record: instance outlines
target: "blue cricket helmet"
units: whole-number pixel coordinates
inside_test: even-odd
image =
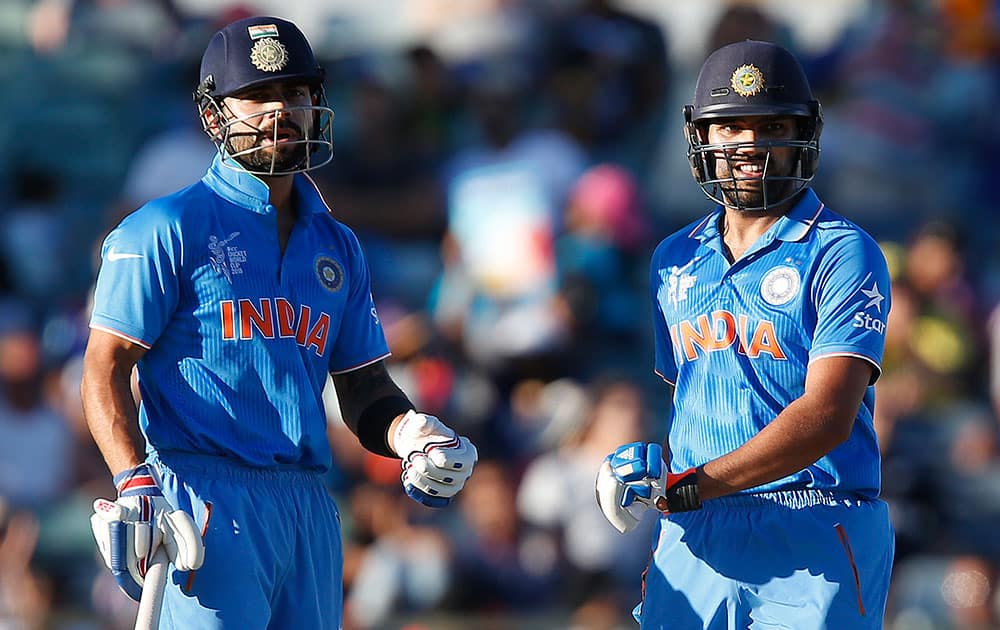
[[[823,124],[820,104],[814,97],[805,73],[798,61],[787,49],[771,42],[746,40],[722,46],[712,53],[703,64],[696,83],[693,102],[683,108],[688,146],[688,157],[695,180],[712,201],[731,206],[735,201],[721,194],[725,187],[735,187],[737,182],[732,176],[717,178],[715,170],[716,161],[729,152],[748,146],[756,146],[762,150],[783,147],[799,149],[794,173],[778,176],[765,174],[765,183],[771,183],[767,190],[776,190],[773,184],[780,182],[784,190],[759,206],[737,206],[740,210],[755,211],[767,210],[788,201],[804,189],[815,175],[819,159],[819,140]],[[752,116],[793,116],[800,119],[799,137],[795,140],[748,145],[710,145],[704,139],[704,128],[714,120]]]
[[[277,81],[301,81],[313,87],[321,87],[325,72],[317,62],[310,44],[296,25],[280,18],[267,16],[255,16],[234,21],[215,33],[204,52],[200,68],[199,88],[204,94],[219,97],[229,96],[242,89]]]
[[[312,170],[328,163],[333,155],[332,125],[333,111],[328,107],[323,86],[325,72],[316,59],[308,40],[296,25],[286,20],[271,16],[256,16],[233,21],[214,34],[202,57],[199,82],[194,94],[205,131],[217,146],[224,159],[222,164],[258,175],[273,176]],[[315,104],[307,107],[285,107],[279,111],[308,110],[313,114],[313,126],[301,138],[288,144],[296,145],[301,159],[280,159],[277,151],[271,150],[269,159],[261,158],[265,151],[260,145],[236,149],[232,141],[239,136],[246,136],[246,127],[258,127],[265,116],[273,115],[280,110],[265,111],[240,119],[232,117],[222,100],[245,90],[267,83],[304,83],[310,88]],[[211,113],[216,123],[208,123],[207,111]],[[277,135],[278,126],[272,128]]]

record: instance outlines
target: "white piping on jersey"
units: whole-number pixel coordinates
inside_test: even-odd
[[[859,353],[843,352],[830,352],[811,358],[808,363],[807,367],[818,360],[831,357],[845,357],[862,359],[871,364],[875,369],[875,373],[869,385],[872,385],[882,373],[881,365],[869,357]]]
[[[825,203],[821,202],[814,215],[810,219],[805,222],[804,230],[801,235],[794,239],[796,241],[800,240],[806,236],[813,226],[821,213],[825,207]]]
[[[147,350],[151,349],[152,345],[114,329],[103,326],[91,324],[89,328],[102,331],[133,343],[142,347]]]
[[[366,367],[391,356],[391,352],[388,352],[380,356],[354,366],[340,370],[333,371],[329,372],[334,375],[342,374]]]

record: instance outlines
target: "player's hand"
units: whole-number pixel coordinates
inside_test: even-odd
[[[669,473],[662,459],[662,447],[658,444],[637,442],[620,446],[604,460],[599,471],[596,484],[597,500],[605,517],[620,533],[627,533],[638,525],[642,512],[649,508],[663,512],[678,512],[699,509],[701,505],[697,486],[697,471],[693,468],[679,474]]]
[[[472,473],[478,457],[477,448],[465,437],[461,437],[435,417],[409,410],[395,428],[393,435],[393,444],[397,453],[402,459],[402,482],[407,495],[428,507],[442,507],[449,504],[454,496],[460,491]]]
[[[122,591],[137,602],[140,598],[145,575],[155,553],[162,543],[169,559],[177,570],[187,571],[199,568],[205,559],[203,542],[191,516],[182,510],[176,510],[163,496],[154,470],[146,463],[114,476],[119,498],[115,501],[101,498],[94,501],[94,513],[91,517],[92,530],[104,560]]]

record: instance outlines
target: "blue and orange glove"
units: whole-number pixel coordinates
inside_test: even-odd
[[[600,468],[596,483],[597,500],[605,517],[619,532],[625,533],[637,527],[643,511],[653,509],[667,513],[696,510],[701,508],[697,479],[697,469],[693,468],[678,474],[669,473],[662,459],[662,448],[659,444],[636,442],[618,447],[614,452],[606,457]]]
[[[145,463],[114,476],[118,497],[116,501],[100,498],[95,501],[91,523],[94,536],[104,560],[122,591],[137,602],[140,598],[145,576],[154,554],[162,543],[169,559],[178,571],[195,570],[203,564],[205,546],[191,516],[184,511],[175,509],[163,495],[154,469]]]
[[[402,459],[402,471],[401,478],[406,494],[415,500],[429,507],[442,507],[448,505],[452,499],[462,488],[472,473],[478,458],[477,448],[465,437],[459,436],[436,417],[409,410],[393,431],[393,444],[397,453]]]

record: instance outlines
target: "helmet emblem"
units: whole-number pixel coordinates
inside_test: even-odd
[[[745,64],[735,69],[731,78],[731,85],[735,92],[744,97],[750,97],[756,95],[764,88],[765,80],[761,71],[755,66],[751,64]]]
[[[254,66],[258,69],[265,72],[276,72],[282,70],[287,64],[289,59],[287,50],[283,44],[276,39],[268,37],[256,40],[250,52],[250,59]]]

